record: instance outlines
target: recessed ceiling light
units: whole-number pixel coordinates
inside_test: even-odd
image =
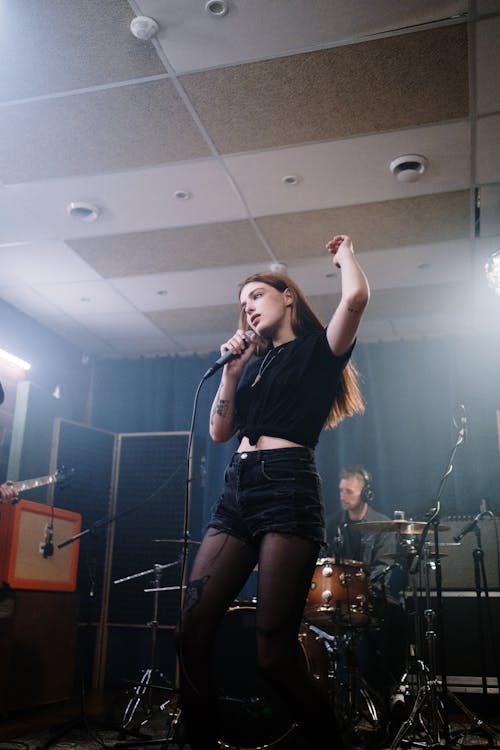
[[[205,11],[216,17],[222,17],[228,13],[228,3],[224,0],[208,0],[205,6]]]
[[[298,184],[301,180],[300,176],[292,174],[288,175],[282,176],[282,180],[281,180],[284,184],[293,186]]]
[[[67,212],[71,217],[83,222],[91,222],[96,221],[100,214],[100,210],[98,206],[85,202],[78,201],[74,202],[70,202],[67,206]]]
[[[426,170],[427,164],[427,160],[424,156],[413,154],[399,156],[390,162],[390,170],[400,182],[414,182],[418,180]]]
[[[189,191],[185,190],[176,190],[173,195],[176,199],[181,200],[189,200],[192,196],[192,195]]]

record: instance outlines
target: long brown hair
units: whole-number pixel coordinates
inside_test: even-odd
[[[288,288],[294,299],[291,321],[292,329],[297,337],[313,331],[321,330],[326,326],[312,309],[300,287],[289,277],[283,274],[271,272],[259,272],[248,277],[239,285],[239,294],[246,284],[254,282],[264,283],[283,293]],[[338,390],[324,425],[325,429],[333,428],[341,422],[345,417],[353,416],[357,413],[363,413],[365,408],[359,385],[359,375],[351,359],[342,372]],[[271,348],[271,342],[259,336],[255,353],[261,355]],[[246,314],[242,308],[240,315],[239,327],[245,330],[248,324]]]

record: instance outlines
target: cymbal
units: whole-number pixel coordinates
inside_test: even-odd
[[[405,534],[416,534],[421,533],[426,525],[426,522],[420,521],[414,521],[403,519],[395,519],[397,520],[392,520],[377,522],[361,522],[359,526],[359,531],[375,531],[396,533]],[[438,529],[440,531],[447,531],[451,527],[439,524]],[[428,533],[433,533],[433,530],[431,526]]]
[[[187,541],[187,544],[191,544],[200,545],[202,541],[197,541],[189,539],[188,540],[180,539],[169,539],[155,538],[151,540],[154,543],[168,543],[183,544]]]

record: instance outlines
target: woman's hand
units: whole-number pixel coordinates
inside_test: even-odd
[[[248,331],[248,336],[243,329],[238,329],[232,337],[220,347],[221,356],[228,352],[234,355],[234,359],[230,360],[225,366],[226,372],[233,374],[240,374],[243,367],[253,353],[255,346],[255,341],[256,337],[254,333]]]
[[[7,482],[0,485],[0,501],[8,502],[13,500],[16,496],[16,492],[12,482]]]
[[[334,256],[334,265],[341,269],[343,258],[347,255],[353,255],[354,253],[352,241],[348,235],[335,235],[326,245],[326,247],[330,253]]]

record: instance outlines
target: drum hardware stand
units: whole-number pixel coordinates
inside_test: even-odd
[[[163,565],[155,563],[153,568],[124,578],[115,580],[116,585],[145,575],[154,574],[154,588],[144,590],[154,592],[153,617],[147,624],[151,631],[150,664],[142,673],[140,680],[135,685],[133,693],[124,710],[121,726],[125,729],[129,729],[133,724],[135,716],[140,709],[144,709],[144,715],[135,721],[135,726],[144,726],[151,718],[154,713],[153,700],[153,690],[161,690],[176,694],[175,689],[165,685],[165,677],[157,666],[157,638],[159,625],[158,614],[160,583],[162,571],[173,566],[178,565],[180,561],[176,561]],[[170,696],[157,707],[160,712],[168,711],[168,728],[167,737],[157,738],[145,738],[134,740],[120,741],[114,744],[113,748],[125,748],[158,744],[168,746],[169,742],[173,741],[176,728],[180,715]],[[153,681],[158,678],[158,684]]]
[[[349,631],[341,635],[334,635],[324,631],[321,627],[308,623],[308,628],[320,636],[324,642],[328,655],[330,664],[329,675],[337,686],[333,691],[333,700],[335,711],[341,726],[347,727],[355,732],[357,723],[364,715],[372,727],[377,727],[379,720],[379,715],[364,678],[359,675],[359,670],[354,653],[354,641],[360,634],[356,631]],[[347,700],[343,700],[343,691],[342,682],[339,678],[339,642],[345,644],[345,651],[347,658],[346,696]],[[360,698],[366,710],[366,714],[359,708]]]
[[[444,747],[451,748],[448,703],[450,699],[472,722],[475,727],[483,731],[493,741],[500,741],[500,736],[475,715],[453,694],[448,691],[445,669],[446,662],[444,645],[442,613],[442,584],[438,537],[441,507],[440,501],[446,478],[452,473],[454,456],[459,446],[466,440],[466,420],[464,407],[460,406],[460,428],[445,471],[441,478],[434,506],[429,511],[429,519],[422,531],[409,570],[410,575],[415,575],[421,563],[423,550],[426,576],[426,608],[424,615],[426,622],[425,640],[427,644],[428,662],[428,677],[418,691],[414,705],[407,720],[403,723],[390,746],[390,750],[395,750],[404,740],[405,736],[417,719],[425,731],[428,741],[406,741],[408,745],[413,745],[436,749],[443,747],[439,726],[443,727]],[[436,595],[436,613],[430,606],[429,562],[424,547],[431,525],[434,535]],[[437,679],[436,644],[439,648],[441,680]],[[427,707],[430,712],[430,726],[428,727],[422,710]],[[438,699],[438,691],[442,697]]]

